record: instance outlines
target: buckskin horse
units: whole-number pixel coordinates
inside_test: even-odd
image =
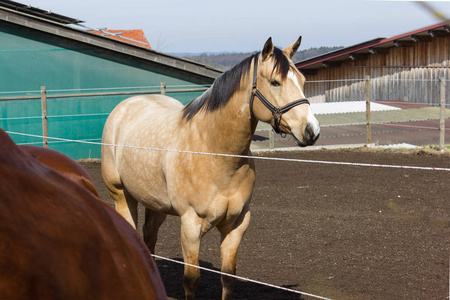
[[[165,290],[155,264],[146,246],[135,230],[116,212],[100,199],[94,185],[85,170],[72,159],[57,151],[35,146],[17,146],[4,131],[0,130],[0,299],[166,299]]]
[[[301,36],[296,42],[283,50],[274,47],[271,38],[267,40],[262,51],[246,59],[217,78],[208,90],[185,106],[173,98],[161,95],[135,96],[121,102],[109,115],[103,131],[102,162],[102,175],[110,195],[115,201],[116,210],[136,228],[137,218],[137,204],[142,203],[145,207],[144,239],[152,253],[154,253],[158,230],[168,214],[181,216],[181,240],[184,263],[197,265],[201,238],[215,226],[221,234],[221,272],[235,274],[237,249],[250,222],[249,204],[255,183],[255,169],[253,160],[241,155],[250,155],[250,144],[259,120],[271,124],[276,132],[293,136],[299,146],[313,145],[319,136],[320,127],[303,92],[305,78],[295,67],[290,58],[296,53],[301,41]],[[187,299],[193,299],[199,281],[200,269],[185,264],[183,285]],[[222,274],[222,299],[231,298],[235,278]],[[192,152],[240,155],[242,157],[205,155]]]

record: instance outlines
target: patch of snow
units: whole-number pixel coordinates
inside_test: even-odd
[[[311,108],[314,114],[328,114],[341,113],[366,112],[366,101],[349,101],[347,102],[342,102],[320,103],[311,103]],[[370,105],[370,111],[383,111],[396,110],[400,110],[400,108],[382,104],[371,102]]]
[[[405,143],[399,143],[401,144],[385,145],[380,145],[376,147],[383,148],[402,148],[411,149],[419,147],[419,146],[414,145]]]

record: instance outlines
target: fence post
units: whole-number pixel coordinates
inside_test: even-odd
[[[161,95],[166,95],[166,84],[165,83],[161,83]]]
[[[47,108],[47,101],[46,88],[45,86],[41,86],[41,104],[42,118],[42,122],[43,142],[43,146],[47,148],[48,148],[48,127]]]
[[[274,150],[274,131],[272,128],[269,132],[269,150]]]
[[[439,128],[440,135],[439,139],[440,147],[441,151],[444,151],[445,143],[445,93],[446,85],[445,78],[441,76],[440,81],[441,85],[440,94],[440,130]]]
[[[371,122],[370,103],[370,76],[366,76],[365,83],[365,87],[366,107],[366,146],[370,148],[371,146],[371,127],[370,120]]]

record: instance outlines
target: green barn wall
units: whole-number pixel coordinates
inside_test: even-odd
[[[17,100],[1,100],[1,98],[10,97],[39,96],[41,85],[47,88],[47,95],[65,95],[89,93],[138,92],[144,90],[159,91],[161,82],[165,82],[169,91],[180,86],[184,89],[189,87],[196,88],[209,85],[212,80],[191,76],[145,61],[131,58],[88,45],[55,38],[0,22],[0,125],[4,130],[42,136],[41,99]],[[47,98],[49,136],[73,140],[100,142],[103,128],[108,113],[120,102],[133,95],[103,96]],[[96,145],[54,140],[49,139],[49,147],[62,152],[75,159],[100,157],[100,146]],[[168,93],[167,94],[185,104],[202,93],[200,92]],[[42,145],[42,139],[33,137],[10,134],[16,143]]]

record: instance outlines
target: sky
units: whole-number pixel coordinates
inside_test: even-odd
[[[261,0],[224,0],[220,1],[202,0],[94,0],[16,0],[14,1],[85,21],[84,25],[91,28],[114,29],[142,29],[153,49],[161,52],[172,53],[237,52],[246,52],[259,51],[270,36],[276,46],[283,48],[293,43],[298,37],[302,35],[302,44],[300,49],[325,46],[349,46],[380,37],[390,37],[441,22],[438,18],[414,1],[339,0],[277,0],[273,1]],[[448,18],[450,17],[450,0],[426,2]]]

